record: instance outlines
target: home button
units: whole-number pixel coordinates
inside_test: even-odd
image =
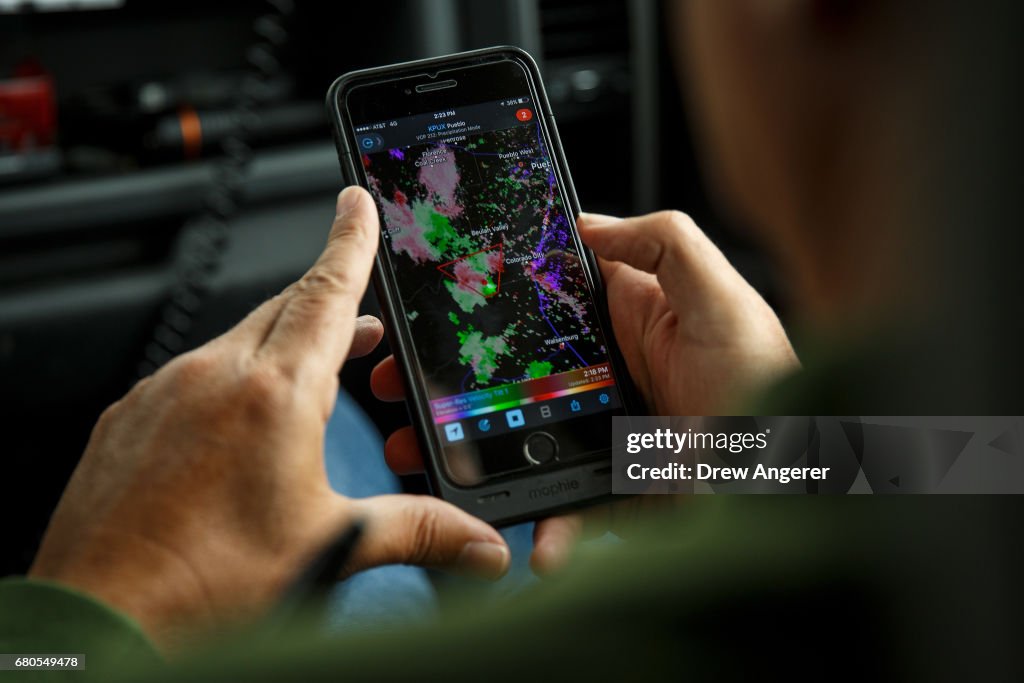
[[[551,461],[556,457],[558,450],[558,444],[554,437],[545,432],[537,432],[530,435],[525,441],[523,447],[523,451],[526,458],[532,465],[540,465]]]

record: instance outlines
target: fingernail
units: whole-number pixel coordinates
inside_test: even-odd
[[[369,314],[359,315],[356,319],[356,324],[359,326],[377,326],[381,324],[381,322],[376,316]]]
[[[348,186],[338,196],[336,207],[336,215],[341,215],[349,211],[357,205],[361,198],[361,191],[355,186]]]
[[[379,329],[382,325],[381,321],[373,315],[362,315],[356,318],[356,325],[357,331],[374,329],[373,330]]]
[[[580,213],[578,217],[578,221],[586,223],[588,227],[598,227],[617,223],[623,220],[622,218],[602,214],[592,213]]]
[[[500,578],[507,572],[510,559],[509,551],[506,546],[491,542],[472,541],[465,545],[456,560],[455,567],[460,571],[481,578],[492,580],[496,580]]]

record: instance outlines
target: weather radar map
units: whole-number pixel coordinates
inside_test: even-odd
[[[364,170],[382,217],[382,228],[404,313],[438,422],[612,383],[604,339],[598,326],[592,298],[538,122],[509,118],[510,127],[487,131],[458,121],[453,133],[403,147],[382,148],[362,156]],[[523,385],[519,391],[492,391],[510,385]],[[472,405],[459,397],[480,397]]]

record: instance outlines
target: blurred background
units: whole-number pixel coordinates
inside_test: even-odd
[[[341,179],[322,100],[329,84],[345,71],[498,44],[520,45],[540,62],[582,205],[589,211],[623,215],[675,207],[689,212],[755,285],[773,299],[769,267],[742,235],[710,206],[696,164],[661,1],[647,0],[403,0],[369,3],[114,0],[0,1],[0,416],[4,515],[0,575],[26,570],[54,506],[100,412],[153,367],[227,329],[254,307],[303,273],[323,246]],[[407,420],[404,407],[378,404],[367,391],[369,369],[387,352],[386,344],[375,355],[347,365],[341,380],[385,433]],[[372,291],[363,303],[364,313],[377,311]]]

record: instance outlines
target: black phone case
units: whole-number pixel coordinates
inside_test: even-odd
[[[428,401],[405,359],[414,352],[406,328],[396,320],[395,292],[386,271],[386,265],[378,251],[373,274],[373,282],[382,310],[387,336],[399,364],[408,394],[408,404],[433,494],[497,526],[544,517],[554,513],[596,502],[611,496],[611,451],[603,458],[543,472],[525,471],[500,480],[471,487],[461,487],[446,479]],[[352,152],[354,140],[347,129],[342,112],[341,99],[348,88],[363,83],[414,75],[427,70],[513,59],[528,70],[540,106],[554,159],[575,217],[581,210],[567,165],[555,122],[537,65],[527,52],[514,46],[499,46],[445,56],[350,72],[338,78],[327,91],[327,107],[346,185],[362,184],[357,162],[360,157]],[[594,254],[580,243],[582,260],[593,287],[597,312],[606,335],[615,378],[628,414],[639,414],[643,404],[630,380],[610,324],[604,287]]]

